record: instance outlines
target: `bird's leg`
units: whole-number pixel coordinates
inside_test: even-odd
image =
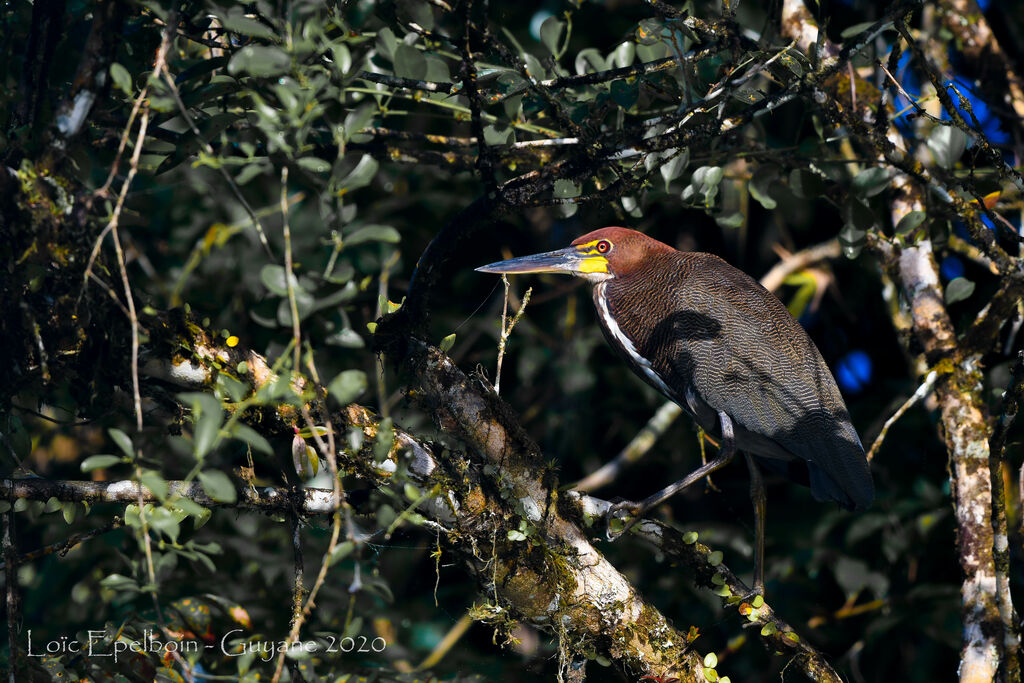
[[[722,440],[718,456],[685,477],[637,503],[630,501],[621,501],[612,505],[606,514],[609,524],[606,534],[609,540],[615,540],[637,523],[646,511],[660,504],[677,493],[728,464],[734,457],[736,449],[732,421],[724,412],[718,411],[722,433]],[[611,528],[612,519],[625,519],[623,512],[627,513],[631,518],[621,530],[613,532]]]
[[[750,495],[754,510],[755,530],[754,563],[753,594],[764,595],[764,566],[765,532],[766,496],[764,482],[757,463],[749,453],[745,453],[746,460],[750,475]]]

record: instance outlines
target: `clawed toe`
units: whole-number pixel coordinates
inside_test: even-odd
[[[619,500],[611,505],[605,515],[607,525],[606,536],[609,541],[614,541],[627,532],[640,518],[641,506],[636,502],[625,500]]]

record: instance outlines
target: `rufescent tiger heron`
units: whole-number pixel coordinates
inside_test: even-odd
[[[593,282],[593,298],[605,338],[633,371],[688,413],[703,430],[720,439],[719,455],[690,474],[638,503],[623,501],[609,509],[609,538],[618,537],[646,511],[730,462],[738,449],[744,451],[750,474],[755,518],[754,591],[763,592],[765,495],[760,465],[809,486],[817,501],[836,501],[846,509],[863,510],[873,501],[873,484],[865,454],[834,379],[816,346],[779,299],[750,277],[712,254],[680,251],[634,230],[609,226],[583,235],[565,249],[498,262],[476,269],[488,273],[568,273]],[[620,531],[612,532],[612,521],[632,518]]]

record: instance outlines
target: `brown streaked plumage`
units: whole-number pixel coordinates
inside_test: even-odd
[[[637,374],[683,408],[704,430],[723,439],[721,456],[691,475],[637,504],[617,505],[638,514],[730,461],[736,448],[747,452],[758,529],[757,550],[763,552],[763,491],[757,464],[761,464],[809,486],[817,501],[834,500],[847,509],[863,510],[873,501],[873,484],[865,455],[833,377],[813,342],[780,301],[757,282],[716,256],[696,252],[684,253],[633,230],[610,226],[579,237],[566,249],[497,263],[477,269],[488,273],[565,272],[592,280],[595,306],[607,341]],[[761,566],[756,561],[755,588],[761,589]]]

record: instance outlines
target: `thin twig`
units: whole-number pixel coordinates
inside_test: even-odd
[[[613,459],[574,485],[575,490],[589,492],[597,489],[615,480],[624,469],[644,456],[682,412],[679,405],[671,401],[665,401],[655,413],[619,454]]]
[[[903,37],[914,54],[923,70],[933,85],[936,95],[953,124],[975,142],[1002,178],[1013,183],[1019,191],[1024,192],[1024,176],[1004,160],[1002,152],[995,148],[981,130],[966,98],[960,96],[961,104],[972,115],[973,125],[967,123],[949,94],[948,88],[956,89],[952,82],[943,84],[944,74],[940,74],[935,66],[913,38],[905,22],[905,18],[900,18],[894,22],[896,29]],[[983,211],[990,216],[994,213],[982,205]]]
[[[871,461],[881,446],[891,426],[910,408],[930,393],[938,375],[938,371],[932,370],[928,374],[923,382],[909,399],[903,403],[889,419],[887,419],[878,435],[875,439],[866,456],[868,461]]]
[[[269,486],[255,488],[243,487],[238,493],[237,499],[230,503],[210,498],[198,481],[168,480],[168,499],[181,498],[193,501],[204,507],[261,511],[265,513],[282,513],[298,508],[303,515],[318,515],[331,514],[336,508],[333,501],[333,490],[308,488],[303,490],[301,500],[296,501],[294,491],[290,488]],[[0,479],[0,499],[20,499],[46,501],[52,498],[65,502],[110,503],[136,503],[141,495],[144,503],[158,502],[159,498],[147,487],[135,481],[117,481],[53,480],[30,478],[26,479]]]
[[[1024,389],[1024,351],[1020,351],[1012,367],[1011,377],[1002,399],[1003,408],[989,442],[990,448],[989,466],[992,485],[992,520],[994,537],[993,552],[996,575],[996,600],[1003,629],[1003,642],[1005,666],[1010,678],[1020,679],[1020,635],[1016,613],[1013,606],[1010,588],[1010,562],[1009,539],[1005,489],[1003,481],[1003,467],[1006,436],[1017,414]]]
[[[17,574],[18,560],[14,533],[15,523],[15,512],[12,506],[3,516],[3,535],[2,546],[5,568],[6,619],[8,623],[9,659],[9,683],[16,683],[18,679],[18,670],[22,662],[21,649],[19,645],[19,629],[20,615]]]
[[[473,619],[469,611],[463,614],[431,652],[420,664],[415,667],[416,672],[430,669],[438,665],[444,657],[466,632],[473,623]]]
[[[379,319],[385,312],[389,300],[389,283],[391,269],[397,264],[401,254],[397,249],[393,249],[389,257],[382,260],[381,271],[378,280],[378,293],[376,313],[374,319]],[[376,373],[377,408],[382,417],[388,417],[389,411],[386,369],[382,362],[377,364]],[[382,251],[388,247],[381,245]]]
[[[17,558],[17,564],[33,561],[52,554],[56,554],[62,557],[75,547],[90,539],[117,529],[124,526],[123,518],[115,515],[108,524],[98,528],[76,533],[61,541],[26,553]]]
[[[291,320],[293,352],[292,366],[293,372],[299,372],[302,346],[301,329],[295,290],[295,281],[288,208],[289,208],[287,196],[288,166],[281,166],[281,186],[280,207],[283,223],[282,228],[285,250],[284,259],[285,279]]]
[[[517,323],[523,314],[532,294],[532,287],[527,289],[519,309],[512,318],[510,322],[506,325],[510,288],[510,284],[506,275],[502,274],[502,278],[505,290],[504,308],[503,308],[501,324],[501,332],[499,338],[497,365],[494,387],[495,394],[500,393],[500,383],[502,366],[508,338]]]
[[[216,153],[211,144],[202,137],[198,128],[183,101],[174,79],[165,65],[161,71],[164,81],[168,86],[183,119],[189,126],[196,140],[210,157],[216,157]],[[237,200],[246,211],[256,228],[260,242],[269,258],[273,259],[274,255],[262,225],[257,214],[245,198],[240,189],[223,164],[218,164],[217,169],[228,185]]]

